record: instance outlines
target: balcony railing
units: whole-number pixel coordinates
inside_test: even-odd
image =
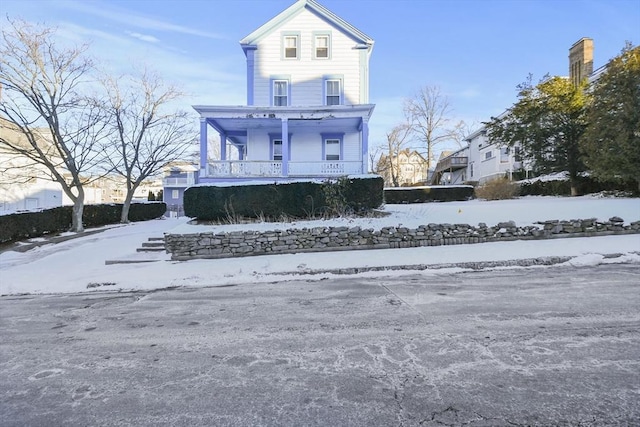
[[[195,181],[193,177],[178,177],[174,178],[168,177],[163,179],[163,186],[167,187],[168,186],[186,186],[195,184]]]
[[[362,173],[362,162],[338,161],[322,161],[318,162],[289,162],[289,176],[336,176]]]
[[[467,167],[468,163],[468,157],[448,157],[443,159],[438,162],[436,168],[436,172],[450,170],[455,170]]]
[[[282,177],[282,162],[278,161],[219,161],[209,163],[208,172],[208,177],[232,177],[236,178],[267,177]],[[336,176],[362,173],[362,162],[334,161],[321,161],[319,162],[288,162],[288,176]]]

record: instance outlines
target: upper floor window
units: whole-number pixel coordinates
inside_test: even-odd
[[[330,51],[330,38],[328,34],[324,34],[320,35],[316,35],[314,39],[315,53],[315,59],[328,59]]]
[[[299,39],[300,39],[298,35],[285,35],[283,38],[283,55],[284,59],[299,59]]]
[[[273,80],[273,106],[288,106],[288,80]]]
[[[485,153],[485,160],[491,159],[492,157],[492,151],[489,151]]]
[[[336,79],[331,79],[329,80],[325,80],[326,89],[326,105],[341,105],[341,95],[340,80]]]

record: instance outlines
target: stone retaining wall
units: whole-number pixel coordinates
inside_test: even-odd
[[[640,220],[625,225],[622,218],[614,217],[608,221],[600,222],[595,219],[585,219],[565,221],[554,220],[537,222],[535,226],[518,227],[513,221],[500,223],[490,227],[483,223],[476,226],[464,224],[431,224],[420,226],[416,229],[401,227],[385,227],[379,230],[356,227],[320,227],[259,232],[254,231],[246,232],[178,234],[165,234],[166,251],[172,255],[172,260],[184,260],[202,258],[224,258],[271,254],[366,249],[407,248],[413,247],[481,243],[499,241],[569,237],[597,236],[615,234],[640,233]]]

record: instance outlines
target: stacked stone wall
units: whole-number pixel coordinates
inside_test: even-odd
[[[612,217],[609,221],[600,222],[595,219],[582,219],[565,221],[557,220],[541,221],[532,226],[518,226],[512,221],[500,223],[494,226],[488,226],[483,223],[473,226],[466,224],[434,224],[422,225],[416,228],[398,227],[385,227],[378,230],[344,226],[303,228],[260,232],[254,231],[217,233],[211,232],[187,234],[165,234],[165,243],[167,252],[171,253],[173,260],[184,260],[202,258],[227,258],[271,254],[349,250],[400,248],[480,243],[501,241],[571,237],[599,236],[617,234],[640,233],[640,220],[625,225],[624,220],[618,217]]]

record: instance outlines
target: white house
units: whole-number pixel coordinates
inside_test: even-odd
[[[184,192],[188,187],[198,183],[198,167],[192,163],[186,162],[174,162],[167,165],[163,168],[164,175],[163,180],[163,200],[167,205],[167,211],[170,216],[180,216],[184,213],[183,202]]]
[[[385,186],[391,187],[394,186],[394,174],[399,186],[415,185],[419,184],[424,185],[427,179],[428,171],[427,160],[419,153],[415,150],[412,151],[408,148],[400,151],[395,155],[389,156],[383,153],[377,162],[376,171],[384,178]]]
[[[299,0],[240,41],[246,58],[247,106],[223,106],[201,105],[192,107],[200,114],[200,137],[199,182],[211,182],[250,179],[284,180],[302,177],[327,177],[368,172],[368,155],[369,121],[375,106],[369,103],[369,61],[374,42],[371,38],[313,0]],[[220,135],[220,160],[208,162],[207,137],[210,131]],[[238,152],[233,161],[226,146]]]
[[[0,145],[0,214],[12,213],[18,211],[43,209],[63,206],[63,193],[61,185],[50,178],[49,171],[43,166],[37,165],[24,156],[18,155]],[[22,145],[28,149],[28,143],[23,135],[7,120],[0,117],[0,138],[9,141],[13,144]]]

